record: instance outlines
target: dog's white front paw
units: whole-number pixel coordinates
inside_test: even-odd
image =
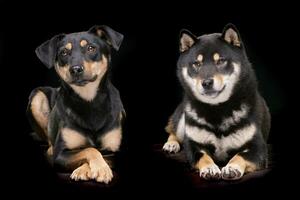
[[[94,160],[90,161],[91,175],[92,178],[94,179],[98,182],[103,182],[107,184],[108,183],[112,180],[113,176],[113,175],[112,171],[108,165],[105,161],[100,161],[96,159],[97,160]]]
[[[204,167],[199,170],[200,177],[201,177],[208,180],[216,180],[221,178],[221,171],[217,165],[215,164],[212,164],[208,165]]]
[[[239,165],[235,164],[227,164],[226,166],[222,168],[222,178],[225,180],[236,180],[242,178],[242,177],[244,173],[244,171]]]
[[[76,181],[78,181],[82,180],[86,181],[91,179],[91,170],[88,164],[86,163],[85,163],[73,171],[70,177],[72,179]]]
[[[180,144],[176,141],[169,141],[165,143],[163,147],[163,150],[168,152],[171,153],[176,153],[180,151]]]

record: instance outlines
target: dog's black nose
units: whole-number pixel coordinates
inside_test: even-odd
[[[75,66],[70,67],[70,71],[71,75],[78,75],[82,74],[84,70],[83,67],[79,65],[75,65]]]
[[[213,85],[214,81],[213,79],[206,79],[202,81],[202,85],[204,89],[211,89]]]

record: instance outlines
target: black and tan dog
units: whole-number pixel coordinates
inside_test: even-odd
[[[180,38],[180,49],[181,53],[177,65],[177,74],[185,93],[183,100],[169,120],[166,130],[170,134],[168,139],[163,148],[165,151],[177,153],[180,149],[180,144],[183,144],[184,150],[192,166],[200,171],[200,176],[206,179],[217,179],[222,178],[226,180],[240,179],[245,173],[266,167],[267,161],[267,149],[266,142],[270,127],[270,115],[264,99],[260,95],[258,91],[256,77],[251,65],[247,58],[245,49],[239,33],[233,25],[229,24],[224,29],[223,33],[216,33],[196,37],[188,31],[182,31]]]
[[[112,171],[99,150],[106,150],[114,152],[119,150],[122,136],[121,131],[121,122],[124,110],[118,91],[112,84],[109,78],[111,50],[118,50],[123,39],[123,35],[113,30],[107,26],[94,26],[89,31],[69,34],[59,34],[44,43],[36,49],[36,53],[39,59],[49,68],[54,67],[61,80],[61,87],[57,88],[43,87],[37,88],[31,93],[27,110],[27,114],[35,132],[49,143],[48,155],[52,160],[55,165],[73,171],[71,178],[75,180],[88,180],[93,179],[99,182],[109,183],[113,177]]]

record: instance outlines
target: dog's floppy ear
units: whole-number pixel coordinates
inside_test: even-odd
[[[241,47],[242,43],[242,41],[239,33],[237,29],[233,24],[230,23],[226,25],[223,30],[222,37],[225,41],[234,46]]]
[[[191,47],[192,47],[194,43],[195,43],[197,39],[196,36],[195,36],[189,31],[185,29],[182,29],[180,32],[180,52],[183,52],[187,50]]]
[[[49,68],[53,67],[54,66],[55,58],[57,50],[57,44],[64,36],[64,34],[60,34],[53,37],[53,38],[45,42],[38,47],[36,48],[35,52],[37,56],[41,61],[41,62]]]
[[[124,36],[120,33],[116,31],[105,25],[96,25],[92,27],[91,27],[88,32],[95,34],[105,41],[106,41],[107,45],[108,44],[112,47],[117,51],[119,50],[119,48],[121,45]]]

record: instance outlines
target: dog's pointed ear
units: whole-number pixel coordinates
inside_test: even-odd
[[[88,32],[96,35],[105,41],[106,41],[106,43],[112,47],[117,51],[118,51],[120,47],[124,37],[122,34],[116,31],[105,25],[96,25],[92,27],[91,27]]]
[[[183,52],[187,50],[192,47],[194,43],[195,43],[197,39],[195,35],[194,35],[189,31],[185,29],[182,29],[180,32],[180,44],[179,49],[180,47],[180,52]]]
[[[52,68],[54,66],[55,58],[57,50],[57,43],[63,38],[65,34],[61,34],[54,36],[54,37],[40,45],[40,46],[36,48],[35,52],[37,56],[43,64],[47,66],[48,68]]]
[[[231,23],[227,24],[224,28],[222,33],[222,37],[225,41],[234,46],[241,47],[242,43],[242,42],[239,32],[235,26],[232,24]]]

